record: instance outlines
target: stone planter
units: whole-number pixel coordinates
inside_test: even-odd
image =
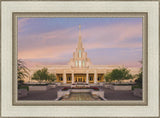
[[[27,89],[18,89],[18,98],[27,96],[28,94],[28,93]]]
[[[76,85],[76,87],[85,87],[85,85],[81,84],[83,85]]]
[[[91,93],[92,95],[96,95],[100,97],[104,98],[104,91],[98,91],[92,90]]]
[[[83,85],[86,87],[90,87],[90,85]]]
[[[104,86],[104,83],[102,82],[99,83],[100,86]]]
[[[52,84],[47,86],[50,88],[56,88],[56,85],[53,84],[52,86]]]
[[[29,91],[45,91],[49,89],[49,87],[47,86],[29,86]]]
[[[80,93],[91,92],[91,89],[71,89],[71,92],[75,92],[79,93],[80,91]]]
[[[57,92],[57,98],[59,98],[65,96],[69,96],[70,94],[70,90],[64,91],[61,90]]]
[[[130,85],[124,85],[126,86],[120,85],[113,85],[113,90],[125,90],[123,91],[128,90],[132,90],[132,86]]]
[[[90,86],[98,86],[98,84],[90,83],[89,82]]]
[[[61,86],[61,83],[59,82],[56,83],[57,86]]]
[[[133,92],[134,97],[135,96],[142,97],[143,94],[142,89],[138,88],[135,88]]]
[[[104,84],[104,87],[109,89],[113,89],[113,85],[106,84],[105,86]]]
[[[92,89],[69,89],[65,91],[59,90],[57,93],[57,99],[55,100],[58,100],[63,97],[67,97],[66,98],[72,93],[87,93],[85,92],[90,93],[94,96],[97,96],[104,100],[106,100],[104,97],[104,91],[99,90],[101,91],[96,91]]]
[[[71,87],[72,88],[77,86],[72,84]]]

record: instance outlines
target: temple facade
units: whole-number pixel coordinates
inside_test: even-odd
[[[79,24],[79,33],[78,44],[76,49],[74,53],[73,51],[73,59],[72,57],[67,65],[61,65],[47,66],[47,67],[49,71],[50,72],[55,74],[57,78],[56,82],[68,83],[72,83],[83,82],[88,84],[93,83],[105,82],[104,81],[104,74],[111,71],[116,68],[120,68],[122,66],[118,66],[100,65],[94,65],[92,64],[90,59],[87,56],[87,51],[86,53],[82,43],[81,31],[81,27]]]
[[[29,68],[31,70],[30,77],[26,82],[29,81],[35,82],[31,80],[31,76],[32,76],[34,72],[45,67],[48,68],[48,71],[55,74],[57,79],[56,82],[58,82],[66,84],[71,84],[79,82],[81,82],[89,84],[96,84],[105,81],[104,76],[107,73],[112,71],[113,69],[125,67],[122,65],[93,65],[91,61],[87,56],[87,52],[85,52],[85,50],[83,46],[81,34],[81,26],[79,26],[79,33],[77,47],[73,53],[73,57],[69,60],[68,64],[64,65],[39,65],[35,67]],[[132,75],[139,73],[139,69],[141,68],[135,68],[131,67],[133,68],[128,68],[131,72]]]
[[[79,82],[81,82],[89,84],[96,84],[105,81],[104,76],[107,73],[112,71],[113,69],[125,67],[122,65],[93,65],[91,61],[87,56],[87,51],[86,53],[82,43],[81,30],[81,26],[79,26],[79,32],[77,48],[76,49],[74,53],[73,51],[73,56],[68,63],[69,64],[63,65],[38,65],[29,67],[30,71],[30,77],[25,79],[25,82],[36,82],[33,80],[31,80],[31,78],[34,72],[45,67],[48,68],[48,71],[55,74],[57,79],[56,82],[58,82],[66,84],[71,84]],[[138,73],[140,68],[136,68],[130,67],[132,68],[127,68],[132,72],[130,73],[134,75]]]

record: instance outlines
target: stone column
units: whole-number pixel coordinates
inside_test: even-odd
[[[94,83],[97,83],[97,73],[95,69],[94,76]]]
[[[66,72],[64,70],[63,77],[63,83],[66,83]]]
[[[88,72],[87,70],[86,77],[86,82],[88,85],[89,81],[88,76]]]
[[[72,72],[72,85],[74,82],[74,72]]]

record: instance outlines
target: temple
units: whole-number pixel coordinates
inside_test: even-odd
[[[79,82],[88,83],[86,84],[95,83],[104,82],[104,74],[113,70],[113,69],[121,67],[122,66],[104,65],[94,65],[92,64],[90,59],[87,56],[87,52],[85,52],[82,41],[81,30],[81,25],[79,25],[79,31],[78,44],[76,49],[74,53],[73,51],[73,59],[72,57],[67,65],[61,65],[47,66],[48,70],[56,75],[57,79],[57,82],[60,82],[66,84],[66,83],[71,84]]]

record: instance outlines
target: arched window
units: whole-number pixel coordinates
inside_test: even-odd
[[[79,58],[81,58],[81,50],[79,50]]]
[[[85,61],[83,59],[83,67],[85,67]]]
[[[76,59],[75,64],[76,62],[76,68],[78,65],[78,63]]]
[[[81,60],[79,60],[79,67],[81,67]]]

